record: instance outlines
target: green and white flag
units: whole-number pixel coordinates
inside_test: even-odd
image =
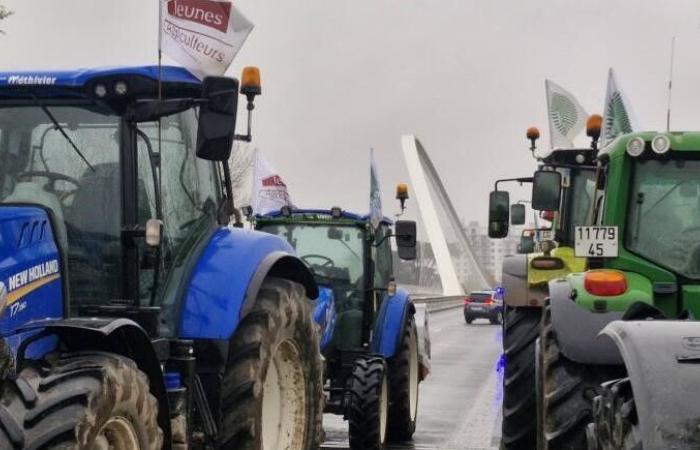
[[[587,119],[587,113],[572,94],[560,86],[550,80],[545,80],[550,134],[550,144],[552,148],[572,148],[574,139],[585,127]]]
[[[383,216],[382,210],[381,193],[374,155],[374,150],[371,148],[370,159],[371,157],[370,166],[370,222],[373,228],[378,228]]]
[[[603,118],[603,129],[601,133],[601,146],[604,147],[614,140],[614,139],[623,134],[631,133],[635,127],[635,122],[627,98],[620,89],[616,80],[614,71],[611,67],[609,70]]]

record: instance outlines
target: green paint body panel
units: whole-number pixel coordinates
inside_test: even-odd
[[[618,226],[618,235],[621,239],[618,257],[602,259],[596,267],[621,270],[626,273],[629,286],[628,292],[618,297],[610,297],[605,299],[611,302],[611,310],[623,310],[634,301],[645,301],[653,304],[668,317],[676,317],[684,308],[692,311],[695,316],[700,318],[700,285],[680,285],[677,294],[654,294],[653,283],[679,284],[680,280],[674,273],[656,264],[629,251],[624,244],[627,225],[627,216],[632,178],[632,167],[634,159],[626,153],[626,146],[630,140],[640,137],[648,143],[660,132],[641,132],[620,136],[600,152],[608,157],[604,209],[602,215],[602,225]],[[664,134],[670,138],[671,150],[667,157],[673,158],[674,152],[693,153],[700,155],[700,132],[673,132]],[[576,300],[581,306],[592,310],[594,298],[584,290],[581,273],[567,277],[577,291],[578,296]]]
[[[605,297],[599,296],[595,296],[586,291],[584,284],[584,279],[585,273],[574,273],[567,276],[567,279],[572,287],[576,292],[576,296],[575,300],[578,305],[592,311],[594,310],[594,302],[599,301],[605,301],[607,307],[606,312],[613,311],[617,311],[622,312],[627,310],[630,305],[637,302],[641,302],[653,304],[653,290],[651,281],[647,278],[639,274],[627,271],[626,275],[628,287],[627,291],[623,295]]]

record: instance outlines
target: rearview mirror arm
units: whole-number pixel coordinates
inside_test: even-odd
[[[233,139],[236,140],[246,142],[252,142],[252,113],[255,107],[254,102],[251,98],[248,98],[247,107],[247,135],[240,135],[236,134]]]
[[[526,183],[531,183],[535,180],[534,179],[533,177],[524,177],[520,178],[516,178],[502,179],[496,180],[495,184],[494,185],[494,190],[498,192],[498,187],[499,183],[506,182],[517,182],[521,184]]]

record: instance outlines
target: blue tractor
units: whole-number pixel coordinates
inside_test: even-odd
[[[393,275],[391,237],[395,237],[400,259],[411,260],[416,258],[416,222],[399,220],[395,224],[384,218],[375,229],[369,217],[333,208],[329,210],[283,208],[279,211],[255,217],[255,228],[285,239],[313,273],[320,290],[315,319],[322,327],[321,349],[326,362],[325,372],[326,412],[343,415],[349,423],[349,439],[351,450],[379,450],[389,441],[397,442],[410,440],[416,428],[419,383],[427,374],[427,367],[420,362],[419,334],[414,316],[416,310],[407,291],[396,286]]]
[[[200,81],[184,69],[172,67],[119,68],[52,72],[0,73],[0,407],[0,446],[3,450],[38,449],[188,450],[192,449],[296,450],[318,448],[322,431],[322,370],[318,333],[312,317],[313,303],[319,292],[312,273],[284,239],[238,227],[240,215],[233,204],[229,159],[234,139],[251,139],[234,135],[240,82],[232,78],[210,77]],[[246,68],[240,92],[247,97],[249,113],[260,90],[258,69]]]

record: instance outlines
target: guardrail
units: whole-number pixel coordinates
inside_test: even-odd
[[[429,296],[411,295],[415,304],[425,304],[426,308],[429,312],[434,312],[461,307],[464,303],[465,296]]]

